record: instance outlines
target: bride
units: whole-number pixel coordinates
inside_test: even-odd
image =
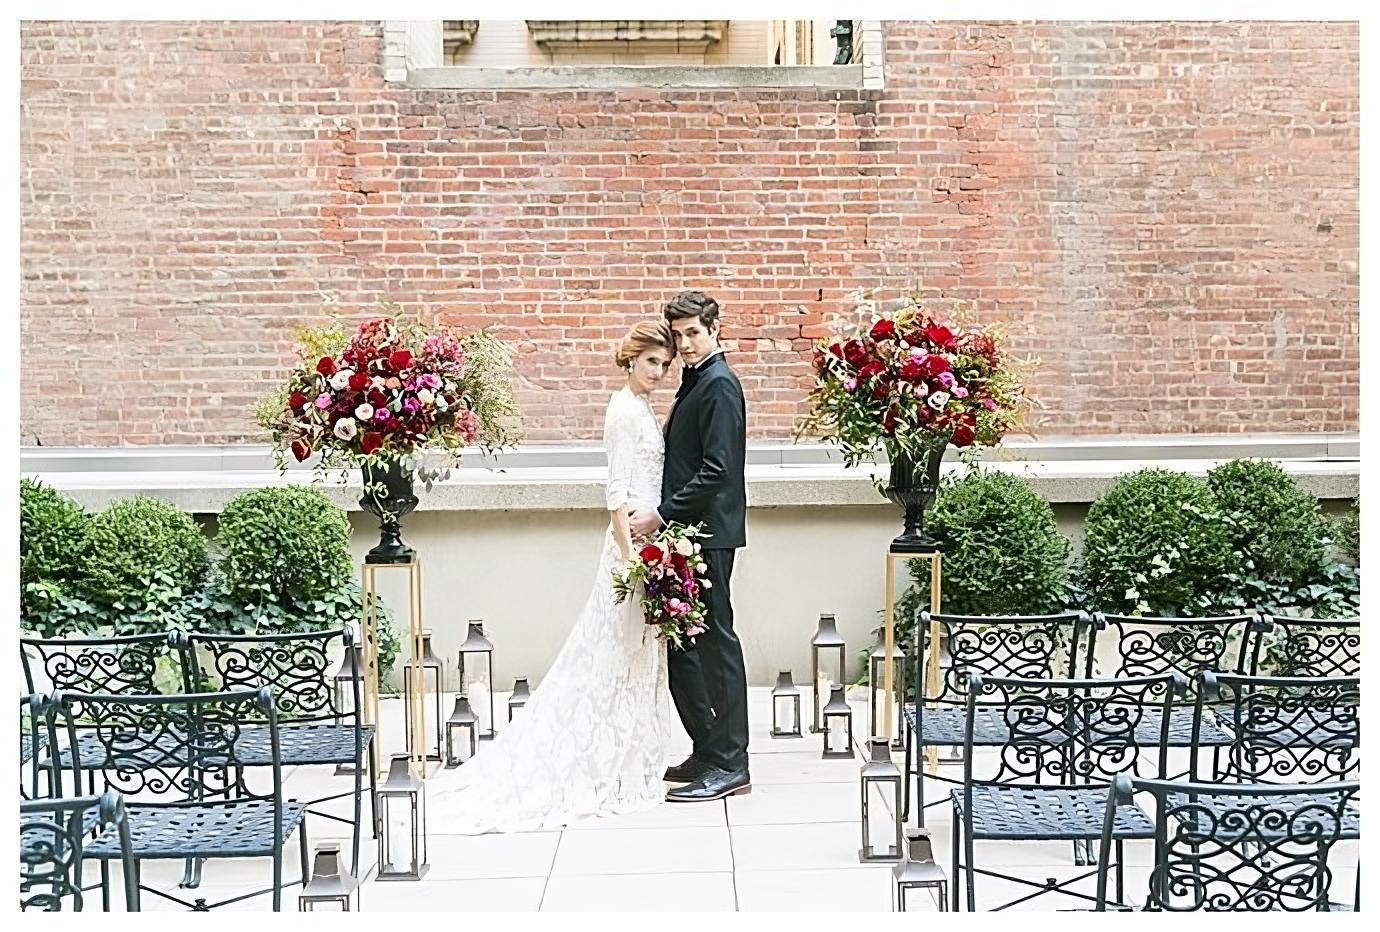
[[[634,556],[627,514],[634,506],[655,507],[660,501],[664,441],[647,396],[661,382],[675,353],[671,328],[661,321],[637,323],[618,347],[615,361],[627,372],[627,384],[611,396],[603,430],[609,469],[606,497],[611,520],[590,595],[549,671],[521,712],[494,740],[457,770],[441,772],[430,781],[429,822],[442,834],[475,834],[556,828],[580,818],[637,811],[658,805],[667,793],[661,778],[668,736],[666,646],[645,623],[636,598],[616,605],[610,575]]]

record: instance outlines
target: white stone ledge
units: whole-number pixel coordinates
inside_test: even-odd
[[[1202,475],[1217,464],[1243,455],[1278,459],[1306,491],[1324,499],[1354,498],[1359,492],[1359,439],[1353,435],[1242,436],[1012,441],[988,458],[989,466],[1025,476],[1038,493],[1053,503],[1091,503],[1118,475],[1151,465]],[[217,513],[236,496],[255,487],[312,483],[310,471],[295,469],[283,474],[272,468],[267,447],[214,447],[91,449],[24,448],[21,452],[21,474],[40,478],[94,511],[120,498],[144,494],[160,497],[190,512]],[[603,509],[604,453],[594,445],[527,445],[488,462],[476,452],[466,454],[465,466],[429,492],[421,491],[419,511],[535,511]],[[746,473],[750,507],[863,507],[884,505],[870,478],[885,467],[844,468],[835,451],[818,444],[753,444]],[[360,480],[356,471],[342,485],[338,476],[320,485],[342,507],[359,511]],[[962,468],[954,460],[945,469]]]
[[[409,68],[404,84],[415,89],[552,89],[575,90],[623,88],[792,88],[861,89],[863,85],[863,65],[743,66],[723,65],[607,66],[591,65],[567,66],[499,67],[452,66]]]

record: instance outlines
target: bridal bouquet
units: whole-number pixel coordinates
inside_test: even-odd
[[[701,555],[701,547],[693,538],[704,536],[700,525],[687,526],[671,523],[661,529],[625,568],[613,575],[613,589],[619,605],[633,595],[638,583],[644,584],[640,601],[646,623],[656,628],[659,637],[670,641],[678,647],[684,647],[683,638],[693,638],[704,631],[707,608],[702,593],[712,585],[707,575],[708,568]]]

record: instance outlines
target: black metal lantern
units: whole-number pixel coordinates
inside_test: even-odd
[[[918,897],[919,891],[937,890],[938,908],[940,912],[947,912],[947,880],[942,868],[935,862],[928,828],[906,830],[906,853],[904,859],[893,868],[892,906],[894,912],[913,911],[912,894]]]
[[[465,640],[460,646],[458,656],[458,674],[460,691],[470,699],[480,725],[479,738],[484,741],[495,737],[495,719],[493,693],[492,655],[494,646],[484,634],[482,620],[473,619],[468,622],[468,632]]]
[[[358,882],[354,876],[341,870],[340,855],[340,845],[337,841],[318,845],[315,852],[311,878],[299,896],[299,911],[316,911],[319,906],[333,906],[342,911],[351,911],[351,900],[356,898],[356,909],[358,909]]]
[[[357,633],[351,630],[351,639],[343,654],[341,666],[333,676],[335,694],[336,726],[342,725],[346,716],[353,715],[356,711],[356,698],[362,687],[362,681],[364,666],[361,644]],[[353,763],[338,763],[335,769],[335,775],[353,774],[355,767]],[[361,681],[359,687],[355,686],[355,681]]]
[[[811,642],[812,682],[812,731],[818,733],[823,729],[822,714],[824,706],[829,700],[830,684],[845,682],[844,671],[846,660],[846,648],[844,640],[838,631],[835,616],[831,614],[821,614],[816,635]]]
[[[530,698],[530,689],[526,677],[520,677],[515,680],[514,686],[508,702],[508,722],[512,722],[514,714],[524,706]]]
[[[801,698],[799,690],[794,684],[791,671],[779,671],[777,682],[772,691],[772,723],[771,738],[795,737],[802,737],[801,722]]]
[[[901,800],[902,780],[900,771],[891,760],[889,742],[884,737],[874,737],[869,740],[869,758],[863,765],[860,778],[862,847],[859,853],[860,861],[867,862],[900,860],[902,856],[902,837]]]
[[[426,748],[426,759],[440,761],[442,757],[443,732],[442,717],[443,712],[442,679],[443,664],[433,651],[431,641],[431,630],[423,630],[422,635],[422,655],[421,660],[422,674],[423,706],[427,692],[426,681],[428,671],[434,673],[435,697],[435,749]],[[411,741],[411,694],[413,687],[413,671],[417,664],[415,659],[410,659],[404,678],[404,732]]]
[[[425,800],[425,784],[412,773],[409,754],[396,754],[391,757],[389,773],[386,780],[379,790],[380,820],[378,870],[376,879],[380,881],[405,880],[420,880],[428,872]]]
[[[479,725],[477,717],[470,706],[467,697],[461,694],[456,697],[454,709],[445,724],[445,768],[456,768],[477,754]]]
[[[853,758],[853,739],[852,711],[844,696],[844,687],[840,685],[832,685],[828,701],[822,712],[823,758],[828,759]]]
[[[884,727],[885,679],[885,644],[878,644],[869,656],[869,736],[882,736]],[[893,678],[893,691],[892,702],[893,708],[891,733],[885,736],[891,741],[891,747],[898,749],[904,747],[901,739],[904,708],[905,686],[905,654],[899,643],[894,643],[891,657]]]

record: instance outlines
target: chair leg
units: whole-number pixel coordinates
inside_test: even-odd
[[[353,805],[352,847],[351,862],[351,872],[354,877],[359,878],[359,861],[362,821],[362,771],[361,762],[357,760],[355,768],[355,781]]]
[[[975,892],[975,864],[974,841],[965,823],[964,827],[964,857],[965,861],[964,870],[968,913],[976,913]]]
[[[1118,904],[1125,904],[1126,900],[1125,895],[1124,870],[1125,861],[1124,848],[1124,842],[1118,838],[1115,843],[1116,847],[1116,857],[1117,861],[1116,870],[1116,895]]]
[[[380,834],[377,779],[377,769],[375,765],[375,759],[371,746],[366,752],[368,760],[370,787],[370,797],[372,836],[376,841]],[[379,740],[376,732],[374,740]]]
[[[282,848],[278,847],[272,854],[273,869],[272,912],[281,912],[281,907],[283,880],[283,857]]]
[[[955,818],[951,825],[951,876],[955,885],[959,884],[959,834],[961,830],[961,823]],[[960,912],[959,906],[960,898],[955,890],[952,905],[952,911]]]
[[[305,888],[310,878],[310,864],[308,835],[306,825],[306,817],[299,824],[299,841],[301,872],[301,884]]]
[[[925,770],[925,745],[917,739],[915,744],[916,790],[916,804],[917,826],[921,828],[925,828],[925,792],[924,788]]]
[[[904,730],[904,745],[902,774],[903,778],[901,817],[903,823],[908,822],[909,818],[911,798],[911,772],[910,767],[913,732],[903,718],[901,724]]]
[[[101,894],[103,911],[107,913],[111,912],[110,875],[109,860],[102,859],[99,864],[101,879]],[[75,886],[81,887],[81,877],[77,875]]]

